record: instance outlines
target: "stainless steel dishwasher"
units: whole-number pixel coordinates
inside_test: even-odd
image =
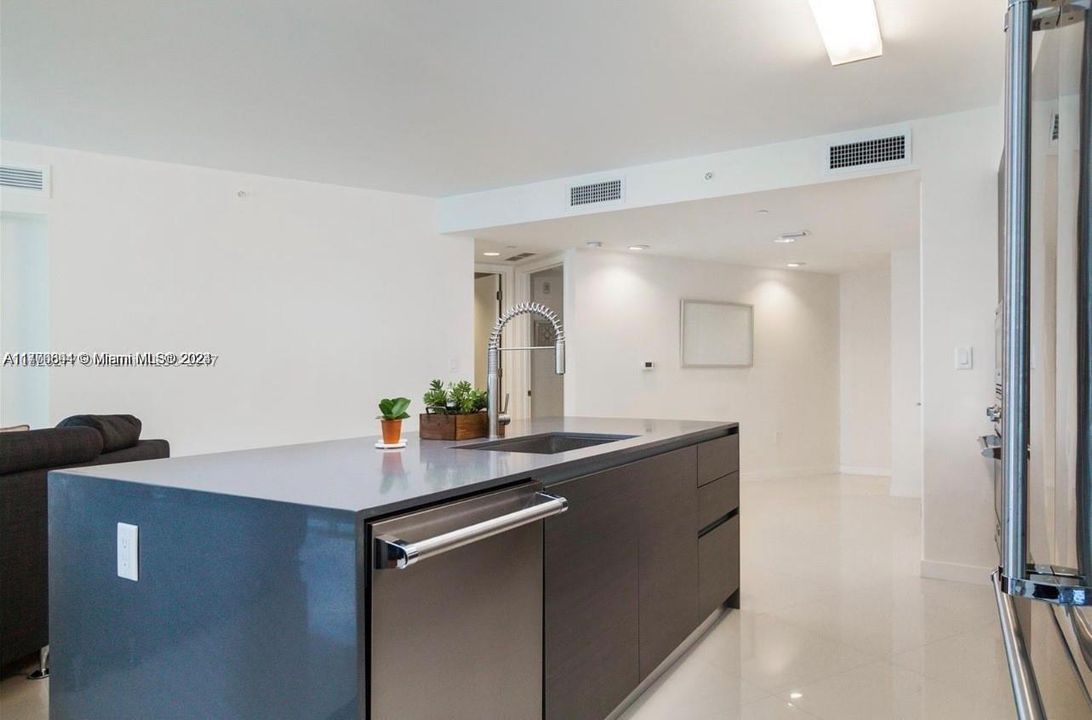
[[[371,549],[368,706],[370,720],[481,720],[488,717],[509,720],[539,719],[542,713],[543,519],[566,510],[567,500],[541,492],[539,484],[530,483],[381,521],[370,525]]]

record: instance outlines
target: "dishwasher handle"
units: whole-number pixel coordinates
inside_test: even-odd
[[[376,569],[405,569],[419,561],[508,531],[566,511],[569,503],[565,498],[536,491],[533,504],[522,509],[415,542],[408,542],[392,535],[381,535],[376,537]]]

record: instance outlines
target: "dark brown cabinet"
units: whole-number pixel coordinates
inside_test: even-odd
[[[701,531],[711,526],[728,515],[739,506],[739,472],[734,472],[698,488],[699,515],[697,529]]]
[[[739,516],[735,515],[702,535],[699,539],[699,567],[700,587],[699,612],[704,618],[712,613],[738,590],[740,585],[739,539],[740,525]]]
[[[699,616],[704,619],[727,601],[734,607],[739,607],[740,569],[740,519],[739,436],[738,429],[727,436],[702,443],[697,447],[698,469],[697,473],[699,510],[698,522],[699,592]]]
[[[698,485],[704,485],[728,474],[739,470],[739,436],[738,432],[717,439],[704,442],[698,445]]]
[[[681,643],[699,623],[697,598],[698,580],[697,536],[694,530],[697,520],[696,447],[689,447],[632,464],[632,477],[640,486],[640,524],[638,532],[639,562],[639,627],[640,679],[644,679]]]
[[[569,511],[544,521],[544,717],[548,720],[599,720],[609,714],[713,612],[739,587],[738,435],[734,434],[550,486],[549,490],[569,499]],[[711,477],[702,482],[702,471]]]
[[[632,464],[597,473],[551,487],[551,491],[568,498],[570,510],[545,522],[544,683],[544,717],[548,720],[601,720],[639,684],[638,619],[638,554],[637,533],[640,484],[632,481]]]

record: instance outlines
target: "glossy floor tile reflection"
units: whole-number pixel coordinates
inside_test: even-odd
[[[1014,717],[991,587],[926,580],[919,578],[920,504],[914,500],[889,497],[885,479],[832,476],[743,483],[742,490],[742,610],[726,614],[622,715],[627,720],[886,720],[1004,720]],[[46,720],[48,681],[30,682],[17,675],[0,681],[0,717],[4,720]],[[1088,705],[1075,689],[1069,669],[1036,658],[1041,683],[1056,703],[1049,710],[1050,720],[1089,719]],[[1033,614],[1033,639],[1053,633],[1047,614]]]
[[[0,720],[48,720],[48,690],[49,680],[27,680],[23,673],[32,671],[35,666],[28,666],[17,674],[6,677],[0,681]]]
[[[1001,720],[1015,718],[991,586],[920,579],[920,502],[888,496],[886,479],[842,476],[746,482],[742,488],[742,610],[728,613],[621,716],[626,720],[704,719],[945,720]],[[1090,717],[1082,700],[1052,711],[1051,720]]]

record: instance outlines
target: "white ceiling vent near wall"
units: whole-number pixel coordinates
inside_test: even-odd
[[[0,188],[42,195],[48,197],[50,193],[50,187],[49,168],[44,166],[24,166],[0,165]]]
[[[624,188],[623,178],[615,178],[591,183],[569,186],[569,207],[573,208],[602,203],[622,201]]]
[[[909,131],[904,131],[873,134],[858,138],[829,143],[825,160],[825,172],[830,173],[840,173],[907,165],[911,163],[911,140]]]

